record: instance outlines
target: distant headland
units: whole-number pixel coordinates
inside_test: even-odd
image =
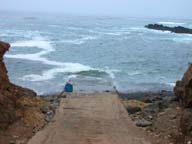
[[[180,26],[175,27],[171,27],[165,26],[161,24],[149,24],[145,26],[146,28],[151,29],[163,31],[169,31],[174,33],[187,34],[192,34],[192,29],[187,28]]]

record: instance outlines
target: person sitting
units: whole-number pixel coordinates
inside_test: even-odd
[[[73,86],[71,80],[70,80],[65,84],[64,91],[65,92],[73,92]]]
[[[67,98],[66,93],[68,94],[73,92],[73,85],[71,81],[72,80],[68,80],[65,85],[63,91],[61,93],[61,97],[66,98],[66,96]]]

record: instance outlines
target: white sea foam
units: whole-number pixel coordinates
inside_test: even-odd
[[[170,25],[178,26],[179,25],[184,25],[186,23],[174,22],[158,22],[159,24]]]
[[[59,42],[71,44],[80,45],[87,42],[88,41],[97,39],[98,38],[94,36],[84,35],[86,36],[82,36],[82,37],[78,39],[68,40],[63,40]]]
[[[71,74],[80,72],[84,71],[97,70],[108,73],[111,77],[112,78],[114,78],[115,77],[112,71],[108,70],[110,69],[105,70],[95,69],[89,66],[84,65],[77,63],[66,63],[55,61],[49,60],[43,56],[55,51],[54,47],[53,47],[51,42],[47,39],[44,38],[40,36],[36,37],[35,36],[32,40],[24,41],[18,41],[14,43],[10,44],[14,47],[23,47],[27,48],[28,47],[32,47],[36,48],[41,49],[41,51],[36,53],[30,54],[7,54],[6,57],[8,58],[23,59],[33,61],[37,61],[46,64],[56,66],[55,68],[45,71],[42,72],[42,74],[33,74],[27,75],[22,78],[22,80],[33,81],[42,81],[49,80],[54,78],[60,73],[71,73]],[[87,36],[86,36],[79,40],[83,41],[95,39],[95,37]]]
[[[50,25],[47,26],[51,27],[56,28],[62,27],[59,25],[54,24]]]
[[[78,76],[75,74],[83,71],[86,71],[97,70],[101,72],[106,72],[113,80],[115,77],[114,72],[118,72],[118,70],[114,70],[104,69],[106,70],[99,69],[95,69],[89,66],[84,65],[77,63],[63,63],[63,66],[58,67],[42,72],[42,74],[35,74],[25,75],[22,79],[22,80],[27,81],[42,81],[49,80],[54,78],[60,73],[68,73],[72,74],[67,78],[75,78]]]
[[[150,29],[143,27],[132,27],[131,26],[130,31],[135,32],[147,33],[151,33],[164,34],[173,34],[169,31],[163,31]]]
[[[143,74],[142,72],[138,71],[130,71],[132,72],[127,72],[128,75],[133,76]]]
[[[105,67],[104,71],[103,69],[99,69],[99,71],[104,72],[105,72],[111,77],[109,78],[115,79],[115,73],[121,72],[119,71],[121,70],[113,69],[109,69],[109,67]]]
[[[106,70],[106,71],[110,76],[113,80],[115,77],[115,75],[113,71],[111,70]]]
[[[88,29],[86,28],[87,29],[80,27],[74,27],[70,26],[68,27],[67,28],[67,29],[72,30],[78,30],[76,31],[83,30],[84,31]]]
[[[126,30],[121,30],[117,29],[119,30],[109,31],[105,31],[101,30],[99,31],[93,30],[89,30],[88,32],[97,34],[102,35],[107,35],[116,36],[120,36],[126,34],[130,34],[130,32]]]
[[[60,73],[75,73],[83,71],[88,71],[94,69],[88,66],[83,65],[78,63],[63,63],[63,66],[61,67],[54,68],[43,72],[43,73],[39,75],[37,74],[33,74],[27,75],[22,78],[23,80],[32,81],[42,81],[49,80],[55,78],[56,75]]]
[[[192,43],[192,37],[188,36],[185,36],[181,37],[175,37],[170,39],[174,41],[176,42],[188,44]]]
[[[2,33],[1,32],[0,37],[8,37],[10,35],[6,33]]]
[[[172,87],[176,86],[175,85],[175,83],[168,83],[168,85],[170,85]]]
[[[14,43],[11,44],[12,47],[23,47],[27,48],[28,47],[32,47],[36,48],[41,49],[41,51],[36,53],[30,54],[10,54],[4,55],[8,58],[22,59],[34,61],[38,61],[43,63],[45,64],[58,66],[62,66],[63,64],[63,63],[55,61],[51,61],[46,58],[42,57],[43,56],[52,52],[55,51],[55,50],[51,44],[51,42],[42,37],[36,37],[31,40],[25,41],[18,41]]]
[[[166,36],[163,38],[159,37],[159,39],[175,41],[176,42],[183,43],[187,44],[192,43],[192,35],[190,34],[180,34],[174,33],[167,31],[162,31],[149,29],[142,27],[133,27],[129,29],[134,32],[149,33],[155,33],[159,34],[164,35]],[[150,37],[147,38],[150,39]]]
[[[69,75],[68,78],[69,79],[73,78],[77,78],[77,75],[71,74],[73,75]]]
[[[34,47],[47,50],[52,51],[54,50],[53,47],[52,47],[50,42],[42,37],[35,37],[31,40],[25,41],[18,41],[14,43],[11,44],[11,46],[16,47]]]

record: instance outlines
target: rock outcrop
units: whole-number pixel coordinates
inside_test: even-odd
[[[170,27],[158,24],[151,24],[144,26],[149,29],[159,30],[164,31],[169,31],[174,33],[187,34],[192,34],[192,29],[187,28],[180,26],[174,27]]]
[[[176,86],[174,88],[175,95],[180,99],[182,103],[183,111],[181,115],[180,125],[182,133],[186,136],[192,136],[192,123],[191,119],[192,115],[192,64],[191,64],[185,73],[181,81],[177,81],[176,84]]]
[[[7,74],[7,70],[3,61],[3,55],[4,55],[6,51],[8,51],[10,46],[9,44],[4,42],[0,42],[0,130],[5,129],[11,124],[15,121],[24,117],[26,110],[35,106],[34,103],[38,101],[38,103],[41,103],[41,100],[37,97],[35,92],[31,90],[17,86],[13,84],[10,82]],[[33,110],[40,113],[41,113],[39,107],[37,107]],[[28,99],[28,104],[26,100],[26,99]]]
[[[192,108],[192,64],[191,64],[185,73],[182,79],[183,80],[180,80],[176,82],[176,86],[174,88],[175,95],[180,99],[182,100],[182,106],[185,108]]]

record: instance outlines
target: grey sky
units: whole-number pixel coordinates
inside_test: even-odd
[[[12,10],[31,11],[54,12],[70,13],[85,14],[94,14],[117,15],[123,15],[135,16],[158,17],[169,17],[188,18],[192,18],[192,0],[2,0],[1,3],[1,8],[3,7],[4,8],[0,10]]]

